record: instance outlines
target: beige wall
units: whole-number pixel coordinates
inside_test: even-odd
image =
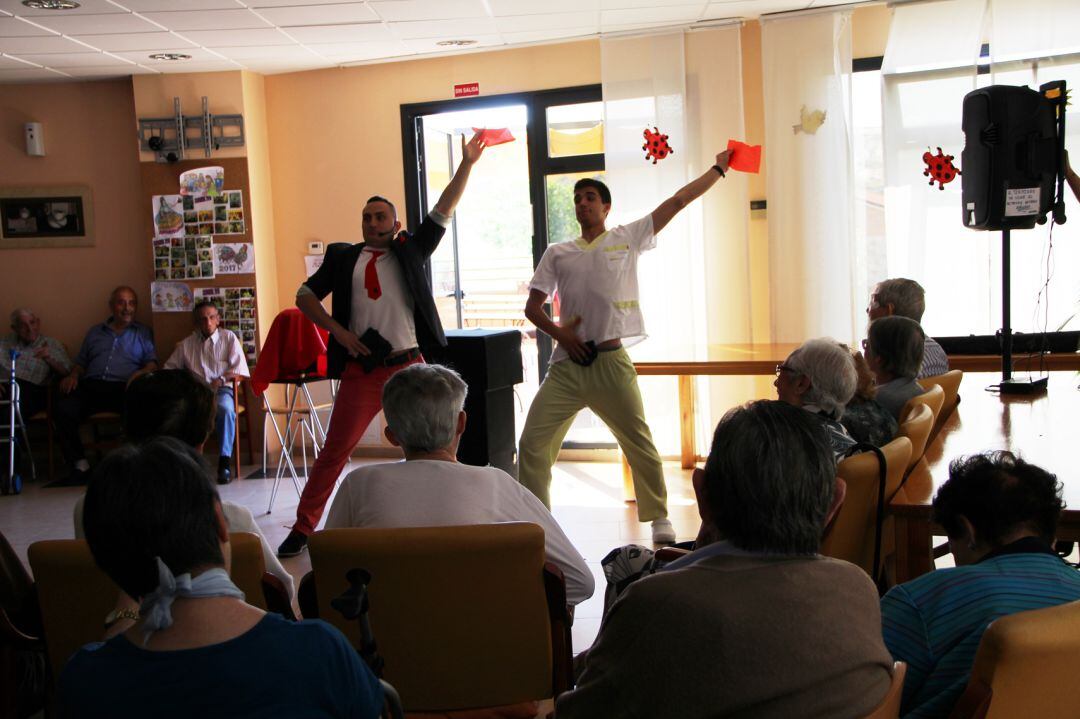
[[[118,284],[132,284],[142,300],[137,319],[150,324],[148,293],[152,272],[149,238],[144,235],[148,210],[140,205],[140,174],[135,139],[135,115],[131,81],[126,79],[110,81],[6,85],[0,95],[0,186],[86,184],[93,191],[95,247],[0,250],[0,311],[6,332],[8,312],[17,305],[28,305],[41,316],[44,332],[63,341],[72,353],[77,351],[87,327],[108,317],[107,299],[111,289]],[[23,123],[31,121],[42,122],[46,157],[29,157],[25,150]]]

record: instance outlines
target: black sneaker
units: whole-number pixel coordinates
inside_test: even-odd
[[[217,475],[217,483],[221,485],[229,484],[232,478],[231,473],[231,467],[232,463],[230,457],[221,456],[219,459],[219,463]]]
[[[282,558],[296,556],[303,552],[306,547],[308,540],[307,536],[293,529],[279,547],[277,551],[277,557]]]

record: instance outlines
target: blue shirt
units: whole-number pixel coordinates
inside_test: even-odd
[[[88,379],[123,382],[128,380],[134,373],[150,362],[156,362],[156,350],[154,344],[152,328],[133,321],[120,335],[116,334],[106,321],[91,328],[87,333],[74,363],[85,369],[84,377]]]
[[[316,619],[292,623],[275,614],[267,614],[253,629],[232,640],[201,648],[173,651],[149,651],[136,646],[122,634],[103,643],[88,644],[74,654],[63,671],[60,684],[61,717],[173,717],[187,719],[200,716],[318,718],[337,717],[375,719],[383,707],[382,687],[342,634],[332,626]]]
[[[1080,572],[1047,551],[999,554],[973,565],[937,570],[895,587],[886,594],[881,603],[884,641],[894,659],[908,663],[900,714],[905,717],[947,717],[967,685],[977,649],[986,627],[997,618],[1018,612],[1054,606],[1080,599]]]

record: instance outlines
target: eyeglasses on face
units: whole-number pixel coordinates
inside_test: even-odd
[[[775,366],[775,374],[778,376],[785,371],[795,374],[799,374],[799,370],[791,366],[786,363],[780,363]]]

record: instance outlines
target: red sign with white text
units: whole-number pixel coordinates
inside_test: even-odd
[[[464,84],[458,84],[454,85],[454,97],[478,96],[480,94],[479,89],[479,83],[466,83]]]

